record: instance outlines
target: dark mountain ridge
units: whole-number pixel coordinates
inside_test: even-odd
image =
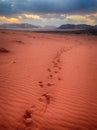
[[[90,29],[97,29],[97,25],[91,26],[93,25],[81,24],[76,25],[74,24],[64,24],[60,26],[56,29],[81,29],[85,30]]]
[[[6,24],[1,24],[0,27],[2,29],[29,29],[38,28],[39,26],[34,25],[26,23],[16,24],[18,23],[8,24],[4,23]]]

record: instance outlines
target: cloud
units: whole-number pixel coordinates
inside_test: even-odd
[[[95,22],[95,20],[90,18],[89,16],[85,15],[71,15],[67,16],[67,19],[73,21],[75,23],[80,24],[84,23],[85,24],[93,25]]]
[[[97,0],[23,0],[25,1],[19,0],[0,0],[0,23],[5,22],[27,22],[33,24],[44,25],[48,24],[49,25],[58,25],[68,23],[82,23],[93,24],[97,24]]]
[[[4,16],[0,16],[0,20],[2,24],[3,22],[12,23],[18,23],[19,21],[19,19],[14,17],[8,18]]]
[[[51,25],[60,26],[62,24],[68,24],[66,23],[75,24],[88,24],[93,25],[97,24],[97,13],[87,14],[81,15],[75,14],[71,15],[55,14],[49,14],[41,15],[43,14],[39,15],[31,14],[28,13],[26,14],[27,13],[23,14],[17,16],[17,15],[13,17],[0,16],[0,23],[25,23],[23,22],[32,24],[37,25]]]
[[[20,16],[28,19],[33,19],[40,20],[44,21],[44,20],[41,16],[33,14],[25,14],[27,13],[23,14]]]
[[[97,0],[23,0],[25,1],[19,0],[0,0],[0,15],[10,15],[26,13],[36,13],[34,14],[40,13],[38,14],[42,13],[47,14],[47,13],[54,14],[52,13],[66,14],[83,13],[81,14],[86,13],[90,13],[97,12]]]
[[[0,0],[0,15],[8,15],[12,13],[12,10],[10,2],[6,1],[2,1]]]

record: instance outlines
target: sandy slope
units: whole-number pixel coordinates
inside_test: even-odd
[[[0,130],[97,130],[97,39],[95,36],[79,35],[74,35],[48,34],[25,32],[14,31],[10,31],[0,30],[0,48],[5,48],[9,50],[9,53],[0,52]]]

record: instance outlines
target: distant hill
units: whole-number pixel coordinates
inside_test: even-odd
[[[65,24],[60,26],[59,25],[58,29],[79,29],[84,30],[93,29],[97,29],[97,25],[93,26],[92,25],[80,24],[77,25],[73,24]]]
[[[57,27],[55,26],[46,25],[42,28],[47,29],[55,29]]]
[[[16,29],[19,30],[17,29],[27,30],[25,29],[29,30],[37,28],[39,28],[39,26],[37,26],[30,24],[26,23],[18,24],[14,23],[12,24],[1,24],[0,27],[2,29]]]
[[[93,31],[91,32],[96,31],[97,33],[97,25],[94,26],[85,24],[77,24],[79,25],[71,24],[64,24],[58,27],[54,26],[51,26],[47,25],[43,27],[30,24],[26,23],[22,23],[20,24],[16,23],[10,24],[4,23],[6,24],[1,24],[0,27],[0,29],[7,29],[22,30],[26,30],[30,31],[28,30],[40,31],[38,30],[43,31],[71,31],[80,30],[84,30]]]
[[[97,29],[97,25],[95,25],[94,28]]]

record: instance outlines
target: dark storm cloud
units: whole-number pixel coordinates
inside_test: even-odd
[[[0,15],[5,15],[13,13],[12,12],[12,10],[11,3],[6,1],[7,2],[1,1],[0,2]]]
[[[97,12],[97,0],[0,0],[0,15],[5,15],[5,16],[17,14],[26,13],[61,13],[59,14],[68,13],[88,13]]]

